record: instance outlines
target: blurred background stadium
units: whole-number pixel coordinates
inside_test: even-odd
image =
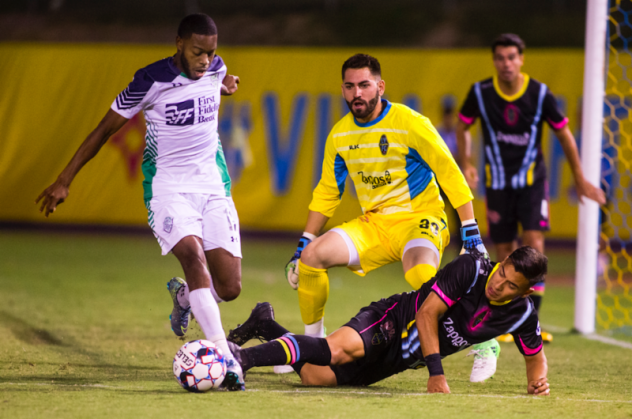
[[[39,212],[34,200],[56,177],[138,68],[173,54],[176,25],[187,13],[204,12],[215,18],[219,32],[219,50],[231,73],[242,77],[238,93],[221,101],[219,129],[233,183],[233,193],[244,235],[243,292],[238,301],[220,306],[226,330],[243,320],[255,302],[267,298],[277,306],[278,315],[294,332],[301,329],[296,296],[283,279],[283,268],[304,225],[312,190],[319,177],[325,139],[331,127],[347,110],[339,94],[341,62],[356,52],[366,52],[381,59],[387,99],[404,103],[429,117],[436,126],[449,133],[471,83],[493,75],[489,42],[501,32],[517,32],[527,43],[524,71],[550,87],[570,121],[571,130],[580,139],[586,2],[578,0],[440,0],[432,1],[323,0],[0,0],[0,306],[0,360],[0,389],[7,404],[17,416],[32,412],[45,416],[49,406],[61,406],[53,416],[68,417],[90,413],[152,416],[138,408],[138,396],[150,396],[157,406],[173,406],[162,397],[184,396],[170,379],[169,361],[179,344],[168,329],[169,299],[162,283],[181,272],[173,256],[162,258],[147,223],[147,212],[143,203],[141,165],[146,126],[140,114],[129,122],[76,177],[68,200],[47,220]],[[557,417],[595,417],[612,411],[629,418],[632,392],[624,378],[632,375],[630,351],[583,340],[569,332],[573,324],[573,286],[578,205],[572,177],[561,146],[545,123],[543,145],[549,178],[551,231],[546,237],[551,265],[542,321],[557,338],[546,350],[552,367],[559,371]],[[630,66],[630,1],[611,1],[609,70],[603,158],[610,162],[601,182],[610,191],[602,237],[606,256],[600,275],[600,332],[630,341],[630,334],[630,212]],[[332,330],[370,301],[408,288],[398,265],[360,280],[343,269],[334,270],[327,326]],[[509,355],[499,361],[500,379],[483,389],[468,387],[469,360],[448,361],[447,368],[461,373],[450,384],[456,394],[523,394],[523,370],[515,371],[516,349],[503,345]],[[345,409],[347,398],[360,398],[359,410],[370,416],[386,410],[390,401],[365,404],[363,396],[345,395],[330,406],[314,409],[310,414],[328,416]],[[418,403],[404,395],[421,388],[424,379],[405,373],[415,388],[399,376],[373,392],[400,392],[400,406]],[[252,375],[254,390],[283,390],[297,380],[263,373]],[[328,228],[357,215],[360,211],[350,183],[342,203]],[[65,387],[54,387],[35,397],[32,389],[49,382],[89,389],[103,384],[102,393],[72,396]],[[476,407],[489,417],[508,417],[500,404],[488,401]],[[484,187],[475,191],[475,208],[484,231]],[[289,407],[294,403],[277,396],[253,401]],[[475,126],[475,158],[480,159],[480,126]],[[322,395],[311,393],[305,397],[305,409]],[[511,412],[533,407],[521,398]],[[614,404],[581,404],[590,399],[607,399]],[[578,370],[587,359],[596,363],[593,369]],[[473,405],[456,401],[453,412]],[[454,247],[444,257],[443,264],[456,255]],[[230,396],[219,404],[231,411]],[[427,402],[441,413],[441,401]],[[72,397],[78,397],[81,409],[72,406]],[[611,379],[589,381],[604,374]]]

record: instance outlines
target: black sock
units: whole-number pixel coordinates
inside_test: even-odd
[[[271,341],[275,339],[279,338],[286,334],[290,333],[290,332],[274,320],[269,320],[259,324],[258,329],[260,336],[264,338],[267,341]]]
[[[330,365],[331,359],[331,353],[326,339],[299,335],[287,334],[279,338],[257,346],[241,350],[242,366],[245,370],[255,367],[282,365],[296,365],[295,371],[300,372],[301,364],[308,363],[322,366],[326,366]]]
[[[544,296],[540,295],[532,295],[530,296],[534,304],[535,311],[539,313],[540,305],[541,307],[542,297]]]

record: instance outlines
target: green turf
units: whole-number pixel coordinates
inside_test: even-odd
[[[548,398],[526,397],[524,364],[514,344],[503,344],[496,377],[485,384],[472,385],[468,380],[472,360],[462,352],[444,360],[444,366],[453,395],[425,395],[426,370],[408,371],[367,388],[301,388],[295,375],[274,375],[270,368],[250,371],[247,378],[248,392],[190,394],[179,388],[171,373],[171,359],[182,342],[173,336],[168,321],[170,302],[166,288],[167,279],[182,272],[173,256],[161,257],[157,243],[150,237],[69,235],[0,232],[0,417],[92,418],[191,417],[197,415],[227,417],[412,417],[435,418],[468,417],[509,418],[531,416],[565,418],[632,418],[632,351],[591,341],[572,334],[556,334],[554,343],[546,347],[553,395]],[[256,301],[268,300],[274,304],[278,320],[297,333],[302,329],[295,292],[288,287],[282,275],[284,265],[294,249],[294,242],[257,241],[244,243],[243,292],[237,301],[221,305],[224,326],[228,329],[245,320]],[[344,269],[331,270],[331,293],[326,313],[326,325],[331,332],[372,300],[408,289],[400,265],[390,265],[361,279]],[[572,287],[549,285],[543,311],[543,324],[572,327]],[[570,274],[560,268],[573,269],[572,256],[551,252],[552,273]],[[202,337],[195,326],[189,338]]]

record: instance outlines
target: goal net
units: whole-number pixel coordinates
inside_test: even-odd
[[[601,207],[600,251],[598,265],[597,314],[597,328],[632,336],[632,137],[632,0],[609,0],[606,54],[606,70],[601,171],[601,186],[607,196],[607,204]]]

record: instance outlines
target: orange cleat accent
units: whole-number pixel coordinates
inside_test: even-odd
[[[514,342],[514,340],[513,335],[509,334],[504,334],[497,337],[496,340],[503,343],[509,343]]]

